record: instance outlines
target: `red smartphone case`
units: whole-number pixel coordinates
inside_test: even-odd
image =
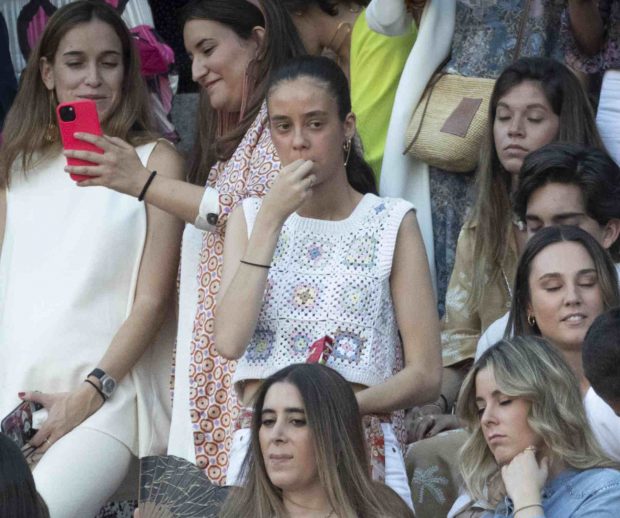
[[[57,107],[57,118],[62,140],[63,146],[65,150],[79,150],[103,153],[102,149],[90,143],[75,138],[73,133],[80,132],[89,133],[101,136],[102,133],[99,121],[95,102],[91,100],[83,100],[79,101],[62,103]],[[67,165],[97,165],[88,161],[72,158],[67,158]],[[61,113],[64,108],[65,113],[72,110],[74,116],[73,120],[62,120]],[[75,174],[69,174],[74,181],[80,181],[90,179],[90,176]]]

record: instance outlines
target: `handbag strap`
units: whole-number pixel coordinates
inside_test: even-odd
[[[412,138],[410,142],[405,149],[403,153],[404,154],[408,153],[410,149],[414,144],[419,136],[422,128],[425,117],[430,101],[434,88],[440,79],[447,74],[443,71],[442,71],[434,73],[435,74],[425,89],[423,93],[423,97],[428,92],[425,102],[424,108],[420,118],[420,122],[417,129],[415,134]],[[447,57],[437,70],[440,70],[448,61],[450,56]]]
[[[513,57],[513,61],[516,61],[520,56],[522,46],[523,42],[523,37],[527,20],[529,17],[530,10],[531,8],[532,0],[527,0],[524,11],[521,17],[519,29],[517,37],[517,42],[515,47],[515,51]]]

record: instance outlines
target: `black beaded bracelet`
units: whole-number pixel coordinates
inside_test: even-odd
[[[85,379],[84,381],[94,387],[97,392],[101,397],[104,403],[107,401],[107,397],[105,395],[97,385],[90,380],[89,379]]]
[[[152,171],[143,188],[141,192],[138,197],[138,201],[143,201],[145,195],[153,180],[157,173],[156,169]]]

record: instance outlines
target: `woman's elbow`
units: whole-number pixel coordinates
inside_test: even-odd
[[[243,356],[243,349],[238,346],[238,341],[233,338],[230,335],[223,326],[218,324],[216,318],[215,327],[215,349],[219,355],[228,360],[237,360]]]
[[[158,330],[165,320],[169,312],[173,310],[175,302],[173,297],[169,297],[163,294],[159,295],[146,295],[137,297],[133,306],[133,311],[137,311],[144,315],[148,319],[150,327]]]

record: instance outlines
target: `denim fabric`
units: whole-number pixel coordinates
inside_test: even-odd
[[[543,499],[544,515],[541,510],[540,516],[546,518],[617,518],[620,514],[620,471],[606,468],[597,468],[581,471],[569,469],[563,472],[545,486],[542,493]],[[494,518],[513,518],[513,504],[508,498],[496,508]]]

